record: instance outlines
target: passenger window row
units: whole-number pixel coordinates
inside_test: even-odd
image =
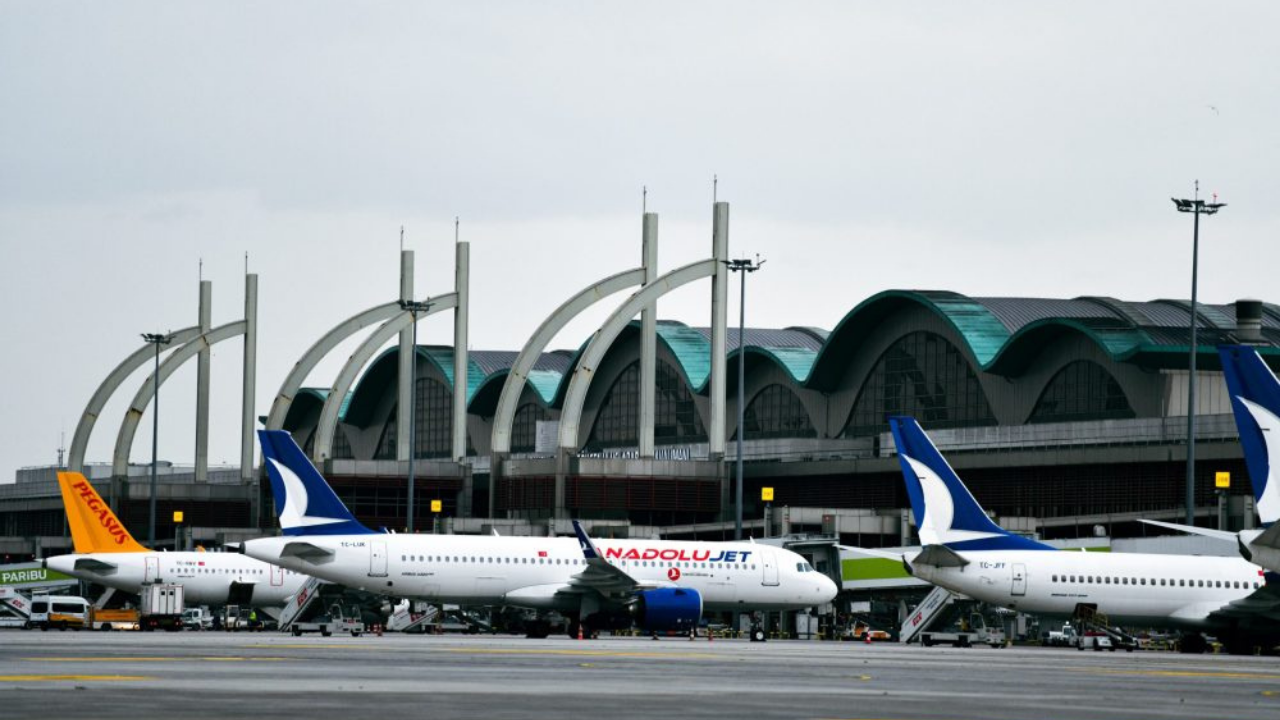
[[[1190,587],[1239,589],[1260,588],[1260,582],[1211,580],[1197,579],[1189,579],[1141,578],[1083,575],[1063,575],[1053,574],[1052,583],[1073,583],[1113,585],[1138,585]]]
[[[566,565],[584,565],[586,560],[578,558],[569,559],[553,558],[522,558],[474,556],[401,555],[401,563],[461,563],[509,565],[513,564]],[[740,563],[713,563],[693,561],[632,561],[622,560],[621,566],[667,568],[674,567],[737,570],[755,570],[757,566],[753,563],[749,565]],[[802,572],[813,572],[813,568],[806,563],[799,563],[796,568]],[[614,560],[608,560],[612,564],[619,564]]]

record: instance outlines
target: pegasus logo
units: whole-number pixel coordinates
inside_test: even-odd
[[[1258,515],[1265,522],[1272,522],[1280,518],[1280,488],[1274,480],[1276,462],[1280,459],[1280,418],[1264,407],[1237,395],[1238,400],[1244,405],[1261,431],[1266,449],[1267,476],[1262,478],[1251,478],[1256,486]]]
[[[282,527],[286,528],[312,526],[339,523],[344,521],[342,519],[312,516],[306,514],[309,496],[302,480],[290,469],[273,458],[268,458],[272,466],[279,475],[285,489],[285,497],[279,520]]]
[[[77,491],[80,499],[91,514],[97,516],[100,524],[111,535],[114,542],[118,545],[124,545],[128,536],[123,527],[87,481],[81,481],[72,486]]]

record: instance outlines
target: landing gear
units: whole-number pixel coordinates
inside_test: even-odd
[[[764,628],[758,625],[753,625],[750,630],[749,634],[751,642],[765,642],[767,638]]]
[[[1182,636],[1179,645],[1179,652],[1185,654],[1202,654],[1206,652],[1208,648],[1208,643],[1204,636],[1198,633],[1187,633]]]
[[[548,637],[550,633],[550,623],[541,619],[527,622],[525,627],[526,631],[526,637],[532,639],[544,639]]]

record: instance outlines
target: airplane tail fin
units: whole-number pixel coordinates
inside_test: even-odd
[[[272,488],[278,518],[285,535],[317,535],[370,534],[374,532],[359,522],[337,496],[329,485],[299,447],[288,432],[276,430],[259,430],[259,436]]]
[[[1280,474],[1275,469],[1280,463],[1280,383],[1254,348],[1246,346],[1219,346],[1219,352],[1260,520],[1265,526],[1280,520]]]
[[[889,420],[922,545],[942,544],[954,550],[1029,549],[1048,550],[1052,547],[1009,532],[993,522],[977,502],[916,421],[909,417],[891,417]]]
[[[121,522],[83,474],[72,472],[58,472],[57,476],[76,553],[105,553],[150,552],[135,541]]]

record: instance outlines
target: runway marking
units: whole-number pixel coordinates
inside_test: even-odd
[[[189,661],[223,662],[227,661],[270,662],[293,660],[298,658],[272,657],[224,656],[185,657],[176,656],[166,657],[152,657],[104,656],[102,657],[25,657],[23,661],[36,662],[156,662]]]
[[[1092,674],[1115,675],[1129,675],[1159,677],[1194,677],[1232,679],[1280,680],[1280,674],[1271,674],[1236,672],[1166,670],[1131,670],[1088,668],[1070,668],[1073,670]]]
[[[156,678],[145,676],[103,675],[0,675],[0,682],[61,681],[142,681],[153,680]]]
[[[512,649],[483,648],[437,648],[441,653],[488,655],[546,655],[600,657],[677,659],[683,658],[694,659],[718,659],[723,656],[706,653],[663,652],[649,651],[620,652],[605,650]],[[282,645],[278,644],[262,644],[247,646],[255,648],[295,649],[337,648],[359,650],[380,650],[385,648],[369,646],[338,644],[319,645],[305,644]]]

